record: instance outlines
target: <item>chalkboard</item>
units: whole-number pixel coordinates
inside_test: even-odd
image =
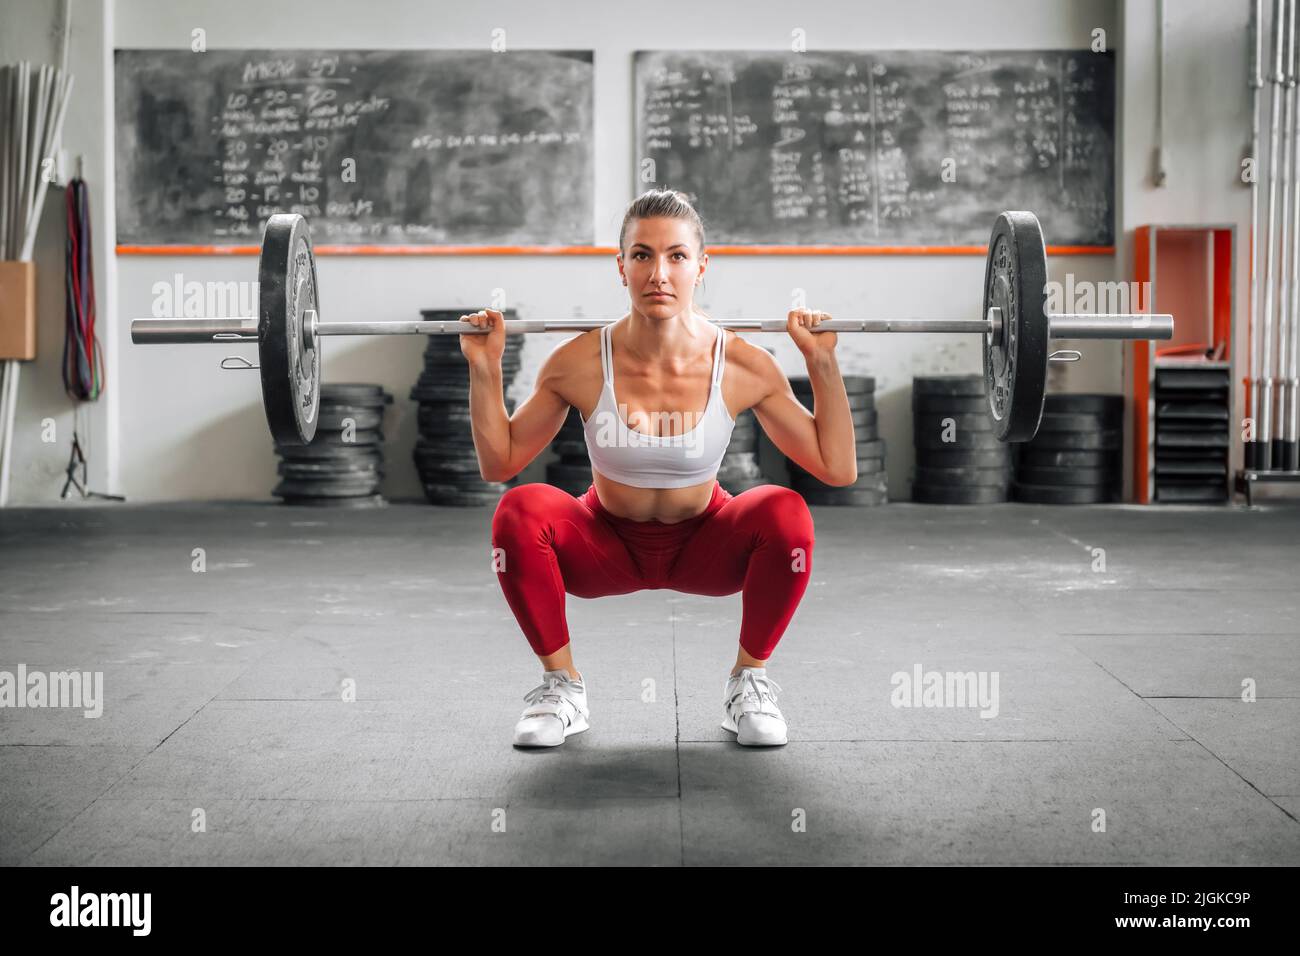
[[[986,245],[995,216],[1006,208],[1036,211],[1050,245],[1107,246],[1114,242],[1114,61],[1112,55],[1073,50],[1055,51],[913,51],[784,53],[748,51],[637,52],[635,59],[637,168],[634,189],[644,189],[648,180],[690,194],[706,223],[706,242],[726,244],[960,247]]]
[[[590,245],[593,239],[592,60],[591,51],[311,50],[218,50],[206,52],[122,49],[115,51],[118,244],[246,245],[259,243],[264,219],[280,211],[307,215],[315,243],[368,246],[503,245]]]

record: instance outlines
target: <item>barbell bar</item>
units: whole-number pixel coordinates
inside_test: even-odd
[[[1031,212],[1003,212],[995,220],[986,263],[982,317],[959,318],[833,319],[820,322],[811,332],[863,333],[868,332],[958,333],[982,334],[984,376],[996,435],[1003,441],[1026,441],[1036,433],[1043,411],[1050,338],[1105,339],[1171,339],[1174,318],[1167,314],[1051,314],[1046,311],[1046,246],[1037,218]],[[260,363],[241,366],[260,369],[265,412],[277,444],[307,444],[314,438],[319,404],[322,338],[326,336],[487,334],[465,321],[320,322],[315,265],[307,220],[298,214],[276,214],[268,220],[259,259],[259,313],[257,318],[232,317],[197,320],[142,318],[131,321],[132,342],[138,344],[182,344],[257,341]],[[608,319],[525,320],[505,321],[506,334],[589,331],[610,323]],[[787,319],[723,319],[713,324],[740,332],[786,332]],[[1077,360],[1078,352],[1060,355],[1061,360]]]

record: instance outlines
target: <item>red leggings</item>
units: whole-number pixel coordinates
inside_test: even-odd
[[[537,656],[547,656],[563,648],[570,641],[565,614],[565,592],[587,599],[661,587],[685,593],[719,596],[743,592],[739,645],[754,658],[765,661],[776,647],[808,585],[814,539],[813,518],[800,494],[782,486],[762,485],[733,496],[716,483],[709,503],[700,515],[680,522],[637,521],[609,514],[600,504],[594,485],[578,498],[548,484],[527,484],[508,489],[499,501],[491,525],[495,564],[507,602]]]

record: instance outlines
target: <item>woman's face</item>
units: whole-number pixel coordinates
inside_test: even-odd
[[[633,308],[649,318],[668,318],[690,310],[697,279],[703,274],[708,256],[697,256],[697,240],[691,224],[685,220],[670,218],[650,218],[632,221],[625,239],[625,250],[619,257],[619,269],[627,284]]]

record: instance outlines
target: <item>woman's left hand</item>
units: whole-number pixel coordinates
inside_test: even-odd
[[[837,333],[828,331],[815,333],[810,331],[822,322],[830,320],[831,316],[825,312],[805,309],[790,310],[787,319],[787,330],[802,354],[808,359],[818,353],[828,353],[836,347]]]

